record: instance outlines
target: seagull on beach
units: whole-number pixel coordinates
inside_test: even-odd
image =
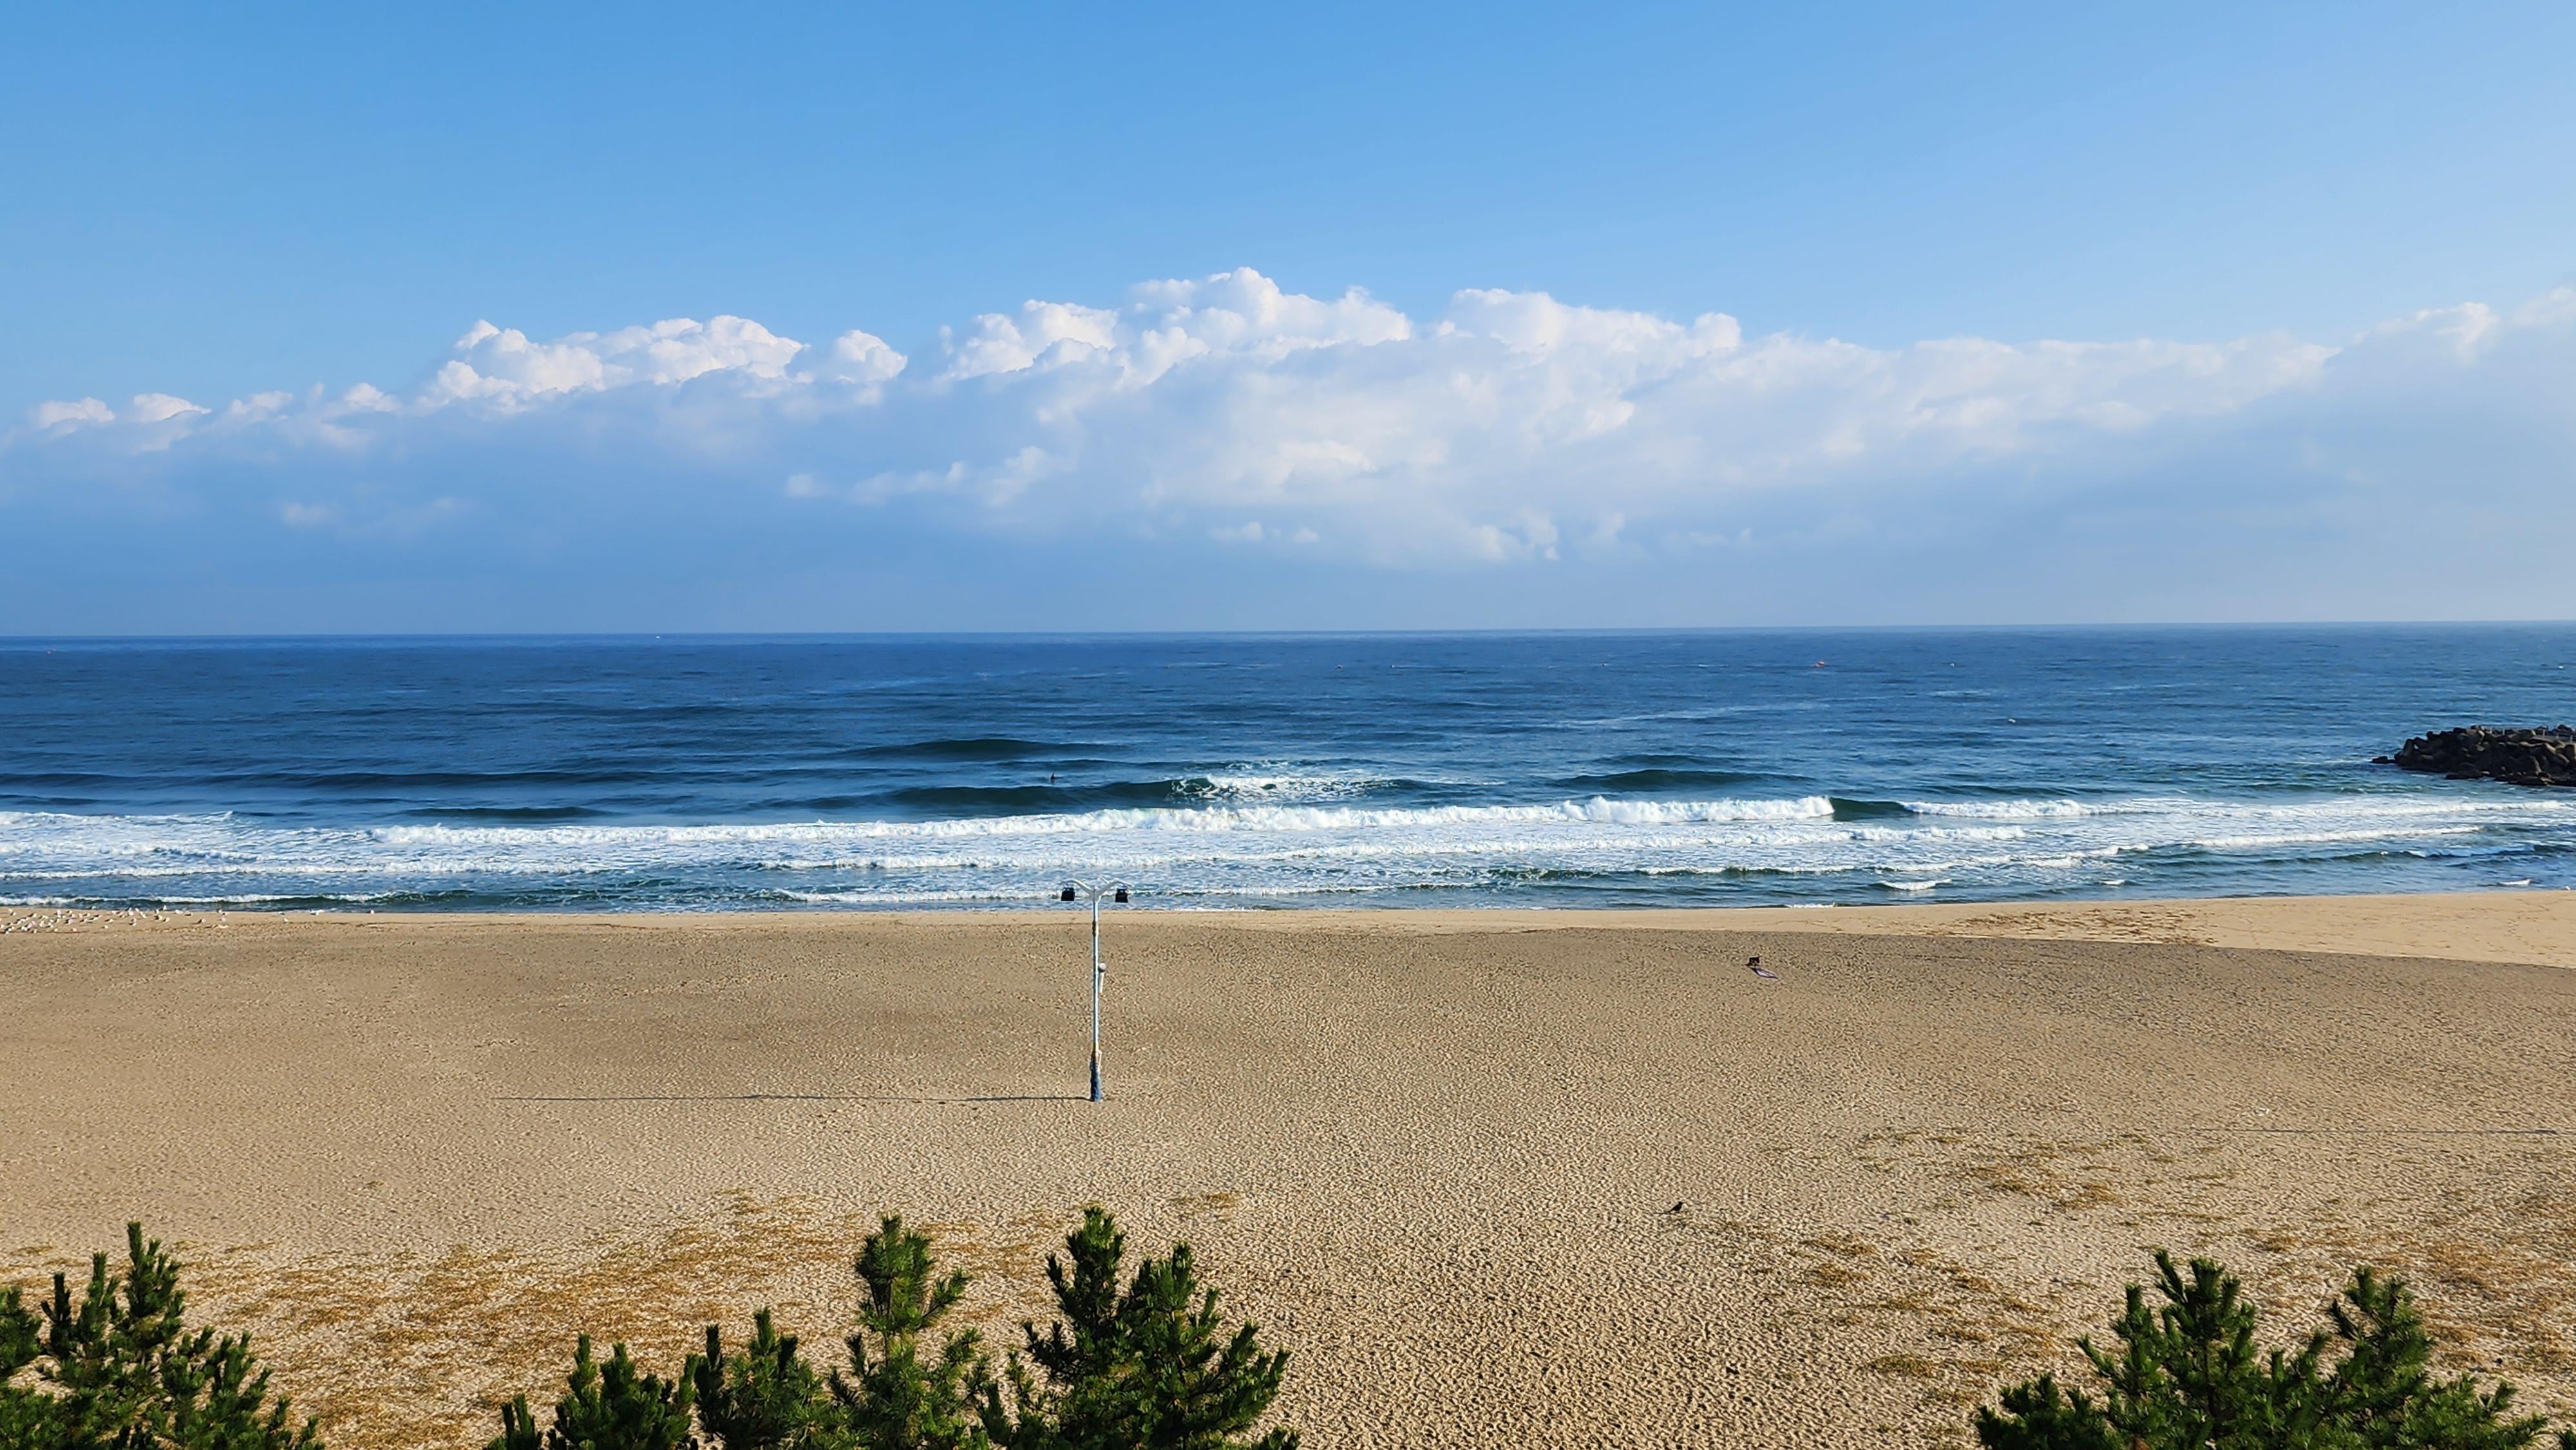
[[[1747,966],[1756,977],[1766,980],[1780,980],[1779,975],[1761,966],[1761,959],[1758,954],[1748,959]]]

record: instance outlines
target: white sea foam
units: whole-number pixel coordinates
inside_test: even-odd
[[[1238,777],[1211,778],[1210,800],[1174,807],[954,819],[636,824],[410,824],[338,827],[266,822],[227,814],[98,816],[0,811],[0,900],[381,901],[411,898],[658,902],[681,880],[702,900],[941,904],[1037,899],[1066,875],[1118,875],[1186,899],[1265,899],[1469,890],[1546,880],[1661,882],[1688,892],[1848,890],[1856,872],[1888,891],[1984,894],[2054,889],[2116,857],[2127,864],[2107,883],[2190,888],[2188,873],[2250,864],[2349,861],[2377,852],[2434,857],[2576,852],[2576,813],[2563,798],[2388,792],[2223,800],[2175,796],[1908,803],[1905,815],[1839,822],[1825,796],[1726,797],[1681,801],[1596,797],[1403,807],[1337,803],[1334,792],[1363,793],[1357,778],[1250,763]]]
[[[1206,776],[1202,798],[1219,801],[1280,802],[1319,802],[1351,799],[1394,783],[1382,777],[1363,774],[1307,771],[1274,762],[1246,762],[1235,769]]]
[[[2153,810],[2174,802],[2153,799],[2092,803],[2063,799],[1947,802],[1900,801],[1914,815],[1982,818],[2008,820],[2031,820]]]

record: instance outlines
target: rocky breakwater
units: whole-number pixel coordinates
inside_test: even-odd
[[[2434,732],[2407,740],[2393,756],[2378,757],[2375,762],[2460,779],[2489,779],[2523,786],[2576,788],[2576,727],[2561,725],[2554,728],[2508,729],[2474,726]]]

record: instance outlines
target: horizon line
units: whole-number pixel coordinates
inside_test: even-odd
[[[264,632],[0,634],[0,649],[44,645],[268,643],[666,641],[1023,640],[1339,638],[1580,637],[1794,634],[2221,632],[2235,630],[2491,629],[2576,627],[2576,618],[2521,618],[2165,621],[2087,621],[2032,623],[1775,624],[1327,628],[836,630],[577,630]]]

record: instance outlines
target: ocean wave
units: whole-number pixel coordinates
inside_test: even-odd
[[[1740,821],[1822,820],[1832,816],[1831,802],[1822,797],[1685,801],[1594,798],[1530,804],[1351,807],[1315,805],[1225,805],[1125,808],[908,821],[606,825],[551,827],[400,825],[365,828],[373,839],[392,845],[481,841],[517,845],[553,842],[611,847],[632,841],[677,844],[933,839],[1128,832],[1261,833],[1367,830],[1384,831],[1480,824],[1608,823],[1639,826]]]
[[[1865,796],[1717,795],[1687,800],[1596,794],[1550,800],[1423,802],[1466,787],[1255,762],[1202,779],[1201,798],[1157,804],[899,819],[638,822],[475,819],[321,825],[228,814],[91,815],[37,811],[0,812],[0,898],[30,900],[381,904],[402,906],[875,904],[1039,901],[1066,875],[1122,877],[1173,899],[1255,901],[1419,891],[1476,894],[1537,884],[1606,900],[1689,899],[1691,891],[1799,894],[1866,890],[1970,896],[2062,891],[2119,858],[2119,883],[2187,890],[2256,870],[2394,858],[2472,864],[2509,851],[2543,863],[2576,857],[2576,817],[2556,798],[2344,792],[2262,798],[2038,796],[1982,801],[1898,801]]]
[[[1555,784],[1564,789],[1605,794],[1634,792],[1673,791],[1746,784],[1764,778],[1757,774],[1729,770],[1675,765],[1656,765],[1602,773],[1579,774],[1558,780]]]
[[[1408,779],[1364,774],[1303,771],[1269,762],[1249,762],[1234,769],[1192,779],[1188,793],[1201,800],[1282,802],[1320,802],[1355,798],[1378,793],[1393,794],[1426,789],[1429,783]]]
[[[1173,778],[1135,781],[1111,781],[1077,785],[1033,784],[986,786],[957,784],[898,788],[883,794],[883,803],[932,812],[972,812],[985,816],[1073,813],[1087,809],[1158,806],[1184,800],[1210,789],[1204,778]]]
[[[1097,746],[1000,736],[974,736],[970,737],[942,737],[869,747],[856,752],[862,758],[951,762],[985,762],[1004,763],[1093,751]]]
[[[1913,815],[2015,820],[2031,820],[2150,810],[2179,803],[2175,801],[2154,798],[2121,802],[2088,803],[2071,799],[1971,801],[1899,801],[1901,809]]]
[[[595,808],[575,806],[440,806],[415,808],[405,813],[413,818],[430,820],[527,822],[536,821],[562,821],[600,818],[608,813]]]
[[[1858,821],[1903,819],[1920,813],[1904,803],[1896,801],[1835,796],[1830,798],[1835,820],[1849,822]]]
[[[2388,825],[2372,828],[2254,833],[2198,838],[2178,843],[2184,846],[2216,851],[2239,851],[2297,845],[2316,845],[2477,835],[2485,828],[2475,824],[2443,825]]]

